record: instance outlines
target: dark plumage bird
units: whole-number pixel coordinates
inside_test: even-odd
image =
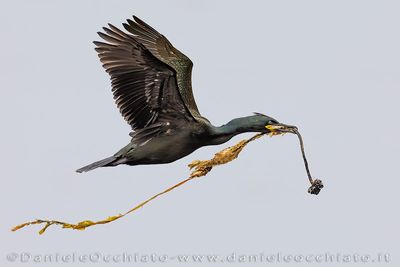
[[[77,170],[77,172],[86,172],[99,167],[110,166],[116,166],[122,164],[132,165],[169,163],[186,156],[202,146],[217,145],[228,141],[235,135],[246,132],[269,132],[272,128],[267,125],[281,125],[274,119],[268,116],[257,113],[252,116],[237,118],[220,127],[213,126],[205,117],[201,116],[193,96],[191,82],[191,73],[193,64],[189,58],[175,48],[165,37],[143,21],[134,16],[134,20],[129,19],[123,26],[129,33],[124,32],[110,24],[97,34],[106,42],[94,42],[99,57],[104,67],[111,77],[114,99],[122,115],[132,128],[131,139],[130,143],[112,156],[93,163]]]

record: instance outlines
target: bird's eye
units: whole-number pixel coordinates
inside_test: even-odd
[[[273,119],[271,120],[269,120],[268,123],[269,125],[278,124],[278,121],[277,121]]]

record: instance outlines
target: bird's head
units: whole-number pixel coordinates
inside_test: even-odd
[[[225,142],[229,140],[234,136],[238,134],[249,132],[256,132],[264,134],[276,135],[297,130],[295,126],[286,125],[278,122],[276,119],[260,113],[254,113],[254,115],[245,117],[236,118],[230,121],[226,124],[219,127],[212,126],[211,129],[212,129],[211,134],[212,137],[208,144],[220,144]]]
[[[251,118],[253,126],[255,131],[268,133],[271,134],[279,134],[283,132],[289,131],[294,128],[298,129],[295,126],[283,124],[284,123],[280,123],[275,119],[266,115],[259,113],[254,113],[254,114]]]

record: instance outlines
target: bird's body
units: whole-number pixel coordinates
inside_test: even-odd
[[[128,20],[124,27],[131,34],[127,34],[109,23],[109,28],[103,28],[106,33],[98,33],[108,43],[100,42],[94,42],[101,61],[104,67],[111,77],[114,99],[122,115],[132,128],[131,142],[111,157],[95,162],[76,171],[85,172],[102,166],[116,166],[122,164],[132,165],[169,163],[186,156],[202,146],[222,144],[238,134],[246,132],[267,132],[266,125],[279,124],[273,118],[257,113],[251,116],[235,119],[220,127],[216,127],[200,114],[193,96],[191,82],[192,63],[189,58],[173,47],[168,40],[154,29],[134,16],[134,21]]]
[[[205,133],[205,127],[199,123],[195,122],[196,123],[186,123],[175,125],[171,125],[164,134],[159,135],[151,139],[147,142],[141,145],[139,145],[134,142],[129,143],[128,145],[116,154],[116,156],[126,157],[128,161],[125,163],[129,165],[148,164],[154,164],[169,163],[186,156],[203,145],[202,138]]]

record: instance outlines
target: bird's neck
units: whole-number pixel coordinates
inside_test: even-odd
[[[247,132],[256,132],[252,126],[253,126],[253,122],[249,119],[251,117],[245,117],[241,118],[237,118],[230,121],[226,124],[218,127],[214,126],[212,126],[210,134],[211,136],[211,145],[215,145],[224,143],[228,141],[233,137],[236,135]]]

